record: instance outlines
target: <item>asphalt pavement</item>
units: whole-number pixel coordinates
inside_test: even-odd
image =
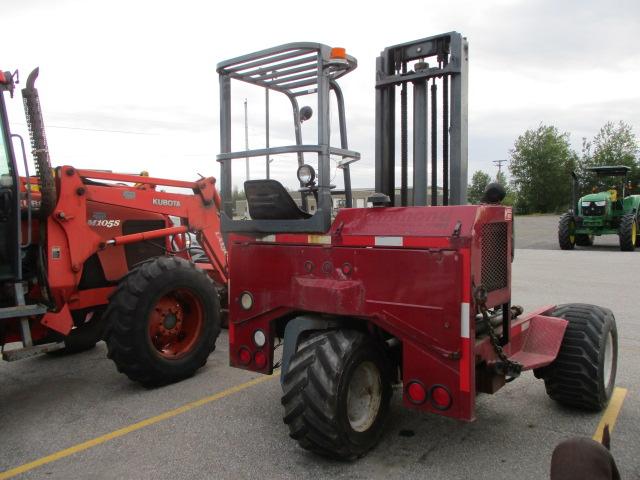
[[[466,423],[404,409],[396,393],[382,442],[367,457],[351,463],[330,461],[300,450],[283,423],[278,377],[248,386],[244,383],[261,376],[228,367],[226,331],[206,366],[190,379],[163,388],[146,390],[119,374],[106,356],[106,347],[102,343],[92,351],[66,357],[39,357],[13,363],[0,362],[0,473],[25,464],[30,467],[16,478],[35,479],[166,479],[320,478],[537,479],[548,478],[550,454],[557,443],[571,435],[593,436],[602,414],[578,412],[560,407],[547,397],[543,383],[528,372],[492,396],[483,394],[477,398],[477,421]],[[517,247],[513,269],[513,302],[530,309],[539,305],[572,302],[596,303],[611,308],[616,316],[620,340],[617,384],[628,392],[612,435],[612,449],[624,479],[640,478],[640,462],[637,455],[640,436],[640,322],[636,289],[640,267],[640,252],[618,252],[615,237],[598,239],[590,250],[559,251],[555,236],[556,216],[516,218]],[[78,444],[84,446],[61,455],[55,453]],[[164,417],[156,417],[184,405],[189,407]],[[40,465],[29,463],[53,454]],[[137,422],[154,418],[147,427]],[[105,435],[100,442],[84,443]]]

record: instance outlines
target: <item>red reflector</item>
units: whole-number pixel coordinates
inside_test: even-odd
[[[6,78],[6,77],[3,71],[0,71],[0,83],[7,83]]]
[[[262,351],[257,351],[254,356],[254,362],[256,367],[260,369],[262,369],[266,367],[267,362],[267,358],[264,352]]]
[[[242,347],[239,351],[238,358],[240,364],[245,365],[249,364],[251,360],[251,353],[246,347]]]
[[[444,386],[436,385],[431,388],[430,396],[432,405],[436,408],[442,410],[446,410],[451,406],[452,400],[451,396],[448,390]]]
[[[426,398],[426,391],[422,384],[418,382],[414,381],[410,382],[406,390],[409,400],[413,403],[417,404],[421,404],[425,402]]]

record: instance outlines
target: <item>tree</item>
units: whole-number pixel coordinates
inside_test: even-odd
[[[481,197],[482,197],[486,187],[491,181],[490,175],[483,171],[478,170],[473,174],[471,183],[468,187],[468,202],[472,204],[476,204],[480,202]]]
[[[541,124],[537,129],[528,130],[515,141],[514,147],[510,152],[510,160],[509,167],[512,177],[512,183],[517,199],[518,210],[524,213],[538,212],[543,213],[558,211],[569,206],[571,195],[571,179],[570,174],[577,166],[577,154],[570,149],[569,133],[560,133],[556,127]]]
[[[506,193],[505,197],[501,203],[503,205],[511,206],[515,205],[517,200],[515,192],[509,183],[506,176],[504,172],[500,171],[496,176],[496,182],[502,185],[505,189]]]
[[[635,187],[640,183],[640,167],[637,156],[639,145],[631,126],[621,121],[617,123],[608,122],[601,128],[591,142],[584,139],[580,170],[584,185],[584,190],[589,191],[593,188],[607,188],[609,183],[599,185],[595,175],[589,173],[586,169],[594,166],[623,165],[631,168],[629,179]]]

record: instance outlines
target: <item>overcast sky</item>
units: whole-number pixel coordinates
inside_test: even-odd
[[[496,174],[492,160],[507,158],[516,136],[545,122],[571,133],[571,141],[578,150],[583,137],[592,137],[605,122],[622,120],[633,125],[636,133],[640,131],[640,49],[636,47],[640,25],[640,1],[503,0],[419,2],[310,2],[79,0],[2,0],[1,26],[3,45],[0,69],[19,69],[24,83],[31,68],[40,66],[39,88],[53,163],[128,172],[150,171],[152,175],[191,180],[198,174],[218,176],[219,169],[214,157],[219,151],[217,61],[292,41],[313,41],[346,48],[360,65],[341,82],[346,99],[350,147],[362,153],[362,160],[352,167],[353,186],[373,186],[374,84],[374,60],[383,47],[453,30],[467,36],[470,46],[469,172],[480,169]],[[250,146],[261,147],[264,141],[264,109],[261,97],[239,88],[233,89],[234,150],[244,147],[243,99],[249,97]],[[291,137],[279,115],[278,101],[273,99],[272,144]],[[19,94],[9,111],[15,130],[26,134]]]

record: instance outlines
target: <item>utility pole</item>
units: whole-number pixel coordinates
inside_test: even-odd
[[[247,100],[245,97],[244,104],[244,109],[245,131],[245,150],[247,151],[249,150],[248,135],[248,127],[247,104]],[[250,180],[250,176],[249,157],[246,157],[246,180]]]
[[[493,160],[493,163],[497,165],[498,167],[498,174],[496,178],[498,180],[501,174],[501,170],[502,164],[507,162],[507,160],[505,159],[502,159],[498,160]]]

